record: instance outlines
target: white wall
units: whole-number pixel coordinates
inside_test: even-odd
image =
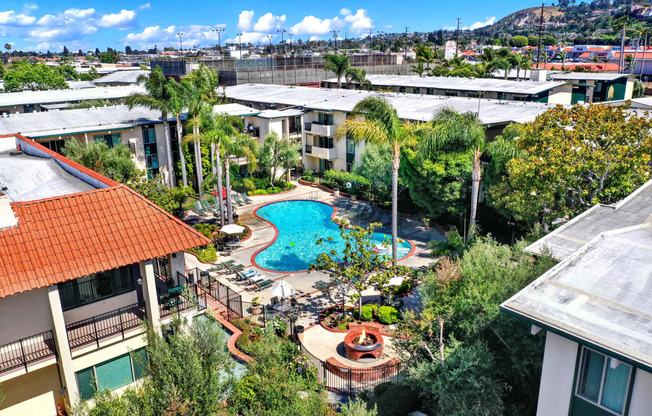
[[[635,381],[632,393],[628,416],[649,416],[652,412],[652,374],[637,368],[635,376]]]
[[[542,372],[537,411],[537,416],[566,415],[568,414],[571,397],[573,393],[573,384],[578,348],[578,344],[574,342],[550,332],[547,332]]]
[[[560,87],[559,87],[549,91],[548,103],[555,104],[566,104],[570,105],[572,100],[572,85],[565,85]]]
[[[48,298],[47,288],[41,288],[6,297],[0,299],[0,345],[2,345],[52,329],[53,325]]]
[[[116,310],[117,309],[134,304],[138,302],[137,295],[137,291],[135,290],[129,292],[85,305],[68,310],[63,312],[66,324],[70,324],[85,319],[104,313]]]

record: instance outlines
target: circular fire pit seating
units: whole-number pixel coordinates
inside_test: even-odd
[[[384,343],[382,335],[378,331],[366,326],[358,326],[351,329],[345,337],[344,341],[345,347],[346,357],[351,360],[357,361],[362,358],[371,357],[377,359],[381,357],[383,350]],[[367,338],[371,338],[372,342],[367,345],[361,345],[357,343],[358,339],[361,335],[364,329]]]

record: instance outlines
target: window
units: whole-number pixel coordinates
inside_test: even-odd
[[[346,141],[346,152],[350,154],[355,154],[355,142],[351,139],[347,138]]]
[[[73,308],[94,302],[98,300],[118,295],[133,290],[134,286],[130,266],[120,268],[98,273],[62,283],[58,285],[62,307],[65,310]]]
[[[506,94],[504,93],[497,93],[497,97],[495,97],[499,100],[505,100],[506,98]]]
[[[326,137],[322,136],[318,136],[318,143],[319,143],[318,147],[323,148],[332,149],[334,145],[333,138]]]
[[[623,414],[628,393],[631,375],[631,366],[587,348],[582,347],[582,354],[578,370],[579,374],[575,395],[601,408],[609,410],[618,415]]]
[[[333,125],[333,116],[332,114],[318,113],[319,120],[319,124],[322,125]]]
[[[27,105],[23,105],[23,112],[26,113],[31,113],[35,112],[35,105],[31,104],[25,104]]]
[[[157,152],[158,152],[157,147],[155,129],[153,125],[143,125],[142,130],[145,154],[145,159],[147,171],[147,175],[149,179],[153,179],[159,172],[159,164]]]
[[[416,94],[420,94],[420,88],[415,87],[414,89],[413,87],[413,93]]]
[[[115,146],[119,145],[121,142],[121,136],[118,132],[118,134],[111,134],[95,135],[94,138],[95,141],[105,143],[109,148],[113,148]]]
[[[52,140],[48,141],[40,142],[39,143],[49,149],[58,153],[62,154],[61,151],[65,144],[65,140],[63,139],[60,139],[56,140]]]
[[[127,354],[120,356],[108,361],[80,371],[76,373],[77,381],[81,397],[84,401],[92,398],[97,391],[105,389],[113,390],[131,383],[142,378],[146,375],[147,356],[146,349],[142,348]]]
[[[432,88],[427,88],[426,90],[426,94],[429,95],[434,95],[434,89]]]
[[[399,91],[397,92],[401,93],[405,93],[406,92],[406,88],[404,87],[399,87]]]
[[[445,94],[445,96],[455,97],[459,95],[458,94],[457,92],[450,91],[446,91]]]

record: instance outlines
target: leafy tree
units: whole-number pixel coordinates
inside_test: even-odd
[[[263,145],[259,151],[258,158],[259,166],[270,174],[270,186],[274,186],[274,182],[278,176],[277,174],[282,171],[280,176],[284,176],[288,170],[295,166],[299,163],[301,145],[287,138],[281,138],[275,132],[269,134],[265,137]]]
[[[362,316],[362,292],[373,286],[382,288],[395,273],[402,270],[395,266],[388,267],[388,258],[375,249],[372,239],[374,230],[377,224],[372,224],[366,228],[355,226],[348,231],[346,222],[339,225],[341,239],[345,241],[345,247],[341,253],[331,250],[320,254],[315,263],[310,265],[309,270],[326,271],[333,280],[349,286],[355,292],[351,297],[352,302],[359,301],[358,316]],[[319,246],[323,246],[334,238],[328,236],[327,240],[319,237],[315,243]]]
[[[466,211],[466,202],[469,198],[466,194],[473,167],[472,159],[468,153],[438,154],[430,157],[421,152],[410,149],[404,149],[402,153],[402,160],[400,173],[408,189],[412,200],[416,206],[423,210],[428,218],[437,219],[445,215],[458,215]]]
[[[367,404],[361,400],[349,400],[349,401],[341,405],[339,409],[339,414],[342,416],[378,416],[378,412],[375,407],[371,410],[367,409]]]
[[[4,65],[0,59],[0,79],[3,79],[6,73],[6,69]]]
[[[131,179],[136,177],[138,173],[130,151],[126,145],[122,143],[109,149],[108,145],[102,142],[93,142],[85,144],[75,139],[70,139],[65,142],[62,152],[68,158],[88,168],[119,182],[124,183]]]
[[[392,173],[392,258],[395,264],[397,257],[397,213],[398,191],[398,172],[400,164],[400,152],[402,147],[416,145],[418,135],[425,133],[429,129],[423,125],[400,120],[396,110],[383,97],[368,97],[357,103],[354,107],[350,117],[338,126],[335,133],[336,140],[340,140],[345,137],[351,137],[355,142],[378,143],[389,144],[393,150]],[[363,116],[363,119],[358,116]]]
[[[79,74],[77,72],[71,65],[67,64],[64,64],[54,68],[64,77],[65,81],[75,80],[79,80],[80,78]]]
[[[365,178],[370,182],[372,190],[372,196],[375,201],[382,205],[387,205],[391,204],[392,196],[392,172],[393,150],[389,144],[368,144],[360,155],[360,164],[353,169],[355,173]],[[398,180],[398,195],[405,190],[406,185],[400,173]]]
[[[142,174],[128,181],[127,185],[136,191],[168,212],[173,214],[179,216],[182,211],[182,207],[188,198],[195,194],[191,187],[178,187],[170,188],[162,184],[160,181],[148,179],[146,174]]]
[[[415,73],[421,77],[423,76],[423,74],[427,72],[427,70],[424,66],[422,62],[418,62],[416,65],[412,65],[410,66],[410,70]]]
[[[119,59],[117,52],[113,51],[106,51],[108,52],[100,53],[98,57],[101,63],[117,63]]]
[[[27,62],[23,62],[16,66],[13,66],[4,74],[5,88],[7,92],[27,90],[33,90],[67,89],[69,88],[63,76],[56,70],[42,63],[33,65]]]
[[[645,87],[643,83],[637,80],[638,81],[635,81],[633,89],[632,98],[640,98],[640,97],[644,96]]]
[[[231,183],[230,179],[231,159],[232,156],[247,158],[248,162],[247,168],[255,171],[257,163],[256,155],[258,142],[247,134],[239,133],[232,136],[226,136],[222,144],[225,167],[225,183],[227,195],[227,216],[229,224],[233,223],[233,214],[232,201],[230,197],[231,193]]]
[[[342,87],[342,78],[345,77],[350,68],[349,58],[346,54],[342,53],[343,54],[327,54],[323,57],[326,62],[323,70],[333,72],[337,78],[338,89]]]
[[[523,47],[528,46],[528,38],[524,36],[520,35],[516,35],[518,36],[513,36],[510,40],[510,45],[514,47],[522,48]]]
[[[171,85],[167,80],[160,67],[156,67],[151,71],[149,75],[139,75],[137,79],[137,83],[144,86],[146,94],[133,93],[125,100],[130,109],[136,106],[142,106],[154,110],[160,111],[163,119],[165,139],[165,143],[169,186],[174,187],[176,183],[171,150],[172,146],[171,143],[168,116],[173,110],[170,105],[170,100],[173,95]]]
[[[652,124],[646,117],[640,117],[621,107],[590,105],[585,107],[577,105],[567,109],[559,106],[541,115],[533,122],[524,124],[520,137],[514,141],[519,155],[507,163],[507,176],[505,181],[490,188],[491,197],[495,204],[510,211],[516,219],[530,224],[541,223],[545,231],[555,219],[575,215],[597,203],[611,204],[623,198],[649,179],[650,172],[649,163],[652,147],[650,132]]]
[[[557,39],[554,37],[550,35],[544,35],[542,38],[542,45],[548,46],[552,46],[556,44],[557,44]]]

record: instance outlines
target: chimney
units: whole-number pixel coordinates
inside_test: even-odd
[[[7,227],[17,226],[17,220],[10,205],[10,201],[8,196],[3,193],[0,193],[0,229],[9,228]]]
[[[539,82],[543,82],[547,81],[547,69],[538,69],[534,68],[530,70],[530,80],[533,81]]]

